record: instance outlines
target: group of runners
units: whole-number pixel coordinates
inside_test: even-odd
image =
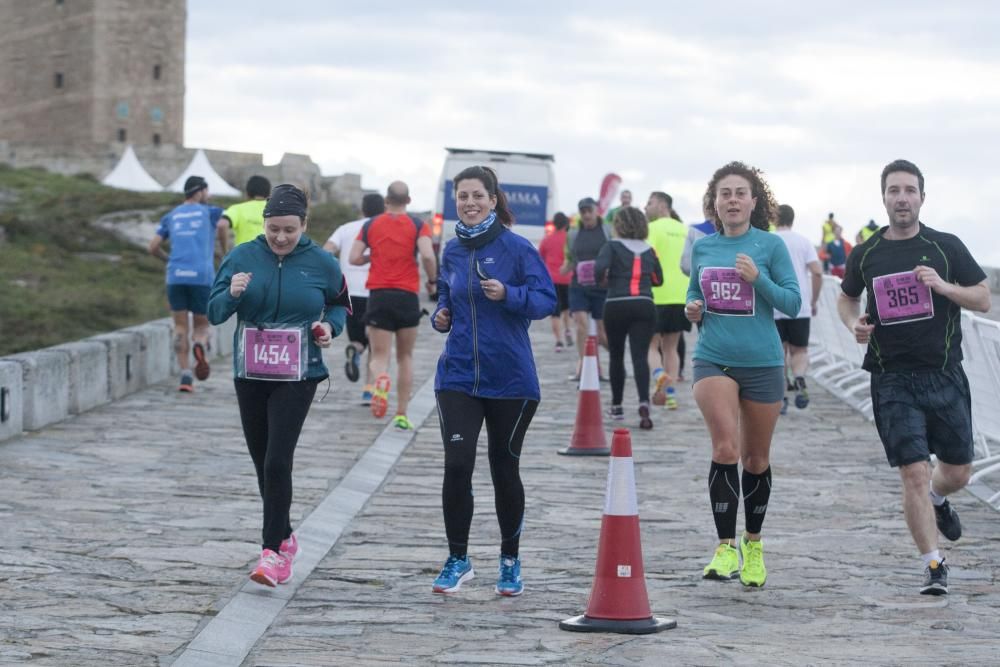
[[[702,199],[705,221],[685,227],[666,192],[651,192],[644,211],[630,205],[631,193],[604,223],[590,197],[579,201],[579,225],[557,216],[555,232],[537,248],[509,229],[514,221],[495,173],[487,167],[469,167],[453,179],[457,215],[456,236],[435,259],[428,226],[405,210],[410,201],[406,183],[392,182],[385,196],[366,196],[362,219],[343,225],[321,247],[305,236],[308,196],[296,186],[255,183],[249,202],[223,211],[206,205],[207,185],[195,176],[185,186],[185,202],[164,217],[149,250],[167,261],[167,290],[175,322],[182,391],[193,391],[189,338],[198,380],[208,378],[208,326],[236,316],[234,379],[243,428],[263,502],[262,552],[250,578],[269,587],[288,581],[300,547],[289,518],[294,450],[318,383],[329,376],[320,351],[347,328],[345,372],[352,382],[365,375],[362,400],[378,418],[388,411],[390,387],[396,386],[395,429],[412,431],[406,411],[413,383],[413,350],[423,313],[419,300],[421,263],[427,292],[436,302],[429,325],[448,336],[437,366],[435,389],[444,450],[442,503],[449,556],[431,588],[452,594],[474,575],[467,544],[473,512],[472,478],[479,435],[484,423],[500,538],[496,593],[507,596],[523,592],[519,547],[526,499],[518,470],[522,444],[541,397],[528,330],[531,321],[551,317],[557,352],[574,343],[564,312],[571,311],[580,356],[592,319],[610,354],[611,419],[624,419],[625,345],[630,344],[640,429],[653,429],[653,404],[676,409],[685,331],[697,324],[699,332],[692,364],[693,395],[711,439],[708,496],[719,542],[702,574],[707,579],[739,579],[747,587],[762,587],[767,577],[761,537],[772,486],[769,452],[775,427],[792,391],[799,409],[809,404],[805,381],[810,316],[814,315],[822,277],[818,257],[809,242],[792,230],[794,210],[778,205],[760,170],[735,161],[714,172]],[[991,302],[985,275],[958,237],[927,228],[918,217],[924,198],[923,176],[914,164],[898,159],[884,168],[880,181],[888,222],[852,252],[845,267],[838,313],[860,342],[869,344],[864,366],[871,374],[876,427],[891,466],[900,468],[906,523],[921,555],[924,574],[921,594],[947,594],[948,572],[936,535],[958,540],[962,525],[946,497],[964,487],[969,478],[973,449],[969,387],[961,367],[961,308],[986,312]],[[236,245],[213,273],[211,251],[221,223],[233,227]],[[260,210],[260,232],[245,231],[254,210]],[[396,383],[388,375],[392,345],[396,347]],[[745,516],[743,533],[736,533],[741,497]],[[862,314],[859,296],[869,295]]]

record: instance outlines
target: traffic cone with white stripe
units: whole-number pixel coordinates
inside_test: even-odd
[[[596,365],[599,379],[604,377],[601,370],[599,349],[600,350],[596,320],[591,316],[589,319],[587,342],[593,341],[595,346],[595,353]]]
[[[606,498],[593,585],[586,613],[560,622],[559,626],[562,630],[581,632],[609,632],[627,634],[648,634],[676,628],[676,620],[652,617],[645,583],[630,436],[628,429],[618,429],[614,432],[607,484]]]
[[[578,405],[575,425],[570,446],[558,451],[561,455],[583,455],[606,456],[611,453],[604,432],[597,361],[596,338],[588,338],[580,375]]]

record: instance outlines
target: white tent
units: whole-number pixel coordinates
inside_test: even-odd
[[[105,185],[128,190],[145,192],[162,191],[164,187],[154,179],[144,168],[139,161],[131,145],[128,145],[117,164],[112,170],[101,182]]]
[[[175,192],[183,192],[186,179],[193,175],[201,176],[208,182],[209,194],[227,196],[238,196],[242,193],[225,181],[212,167],[206,155],[202,149],[198,149],[191,161],[184,170],[166,189]]]

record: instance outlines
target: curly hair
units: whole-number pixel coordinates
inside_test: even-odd
[[[639,208],[629,206],[620,208],[616,213],[613,219],[613,226],[619,238],[645,240],[648,235],[648,222],[644,213]]]
[[[739,176],[747,180],[751,186],[751,196],[757,200],[755,207],[751,213],[750,222],[751,226],[765,231],[769,230],[771,223],[777,219],[777,204],[770,187],[763,176],[763,171],[739,161],[733,161],[716,170],[708,184],[703,199],[703,207],[706,212],[711,212],[710,218],[719,233],[724,235],[724,229],[714,205],[718,183],[727,176],[734,175]]]

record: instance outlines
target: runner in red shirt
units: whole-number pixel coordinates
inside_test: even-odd
[[[564,250],[569,224],[569,219],[563,212],[557,212],[552,219],[556,230],[542,240],[539,247],[539,253],[547,268],[556,290],[557,302],[556,308],[550,319],[556,342],[555,346],[556,352],[562,352],[564,348],[563,338],[565,337],[565,345],[571,346],[573,340],[569,325],[569,287],[572,275],[560,273],[560,268],[564,262]]]
[[[405,211],[410,199],[407,185],[399,180],[390,184],[385,198],[386,212],[365,222],[351,249],[349,260],[351,264],[360,266],[370,261],[369,275],[366,285],[370,292],[366,314],[366,323],[370,329],[370,368],[376,378],[371,405],[373,415],[378,419],[387,412],[390,383],[388,372],[390,350],[395,335],[398,368],[397,375],[397,411],[392,424],[399,430],[407,431],[413,428],[406,415],[413,379],[412,358],[421,312],[419,301],[420,274],[417,259],[418,253],[428,279],[426,285],[430,294],[435,291],[437,271],[429,226]],[[370,249],[370,255],[363,254],[366,248]]]

